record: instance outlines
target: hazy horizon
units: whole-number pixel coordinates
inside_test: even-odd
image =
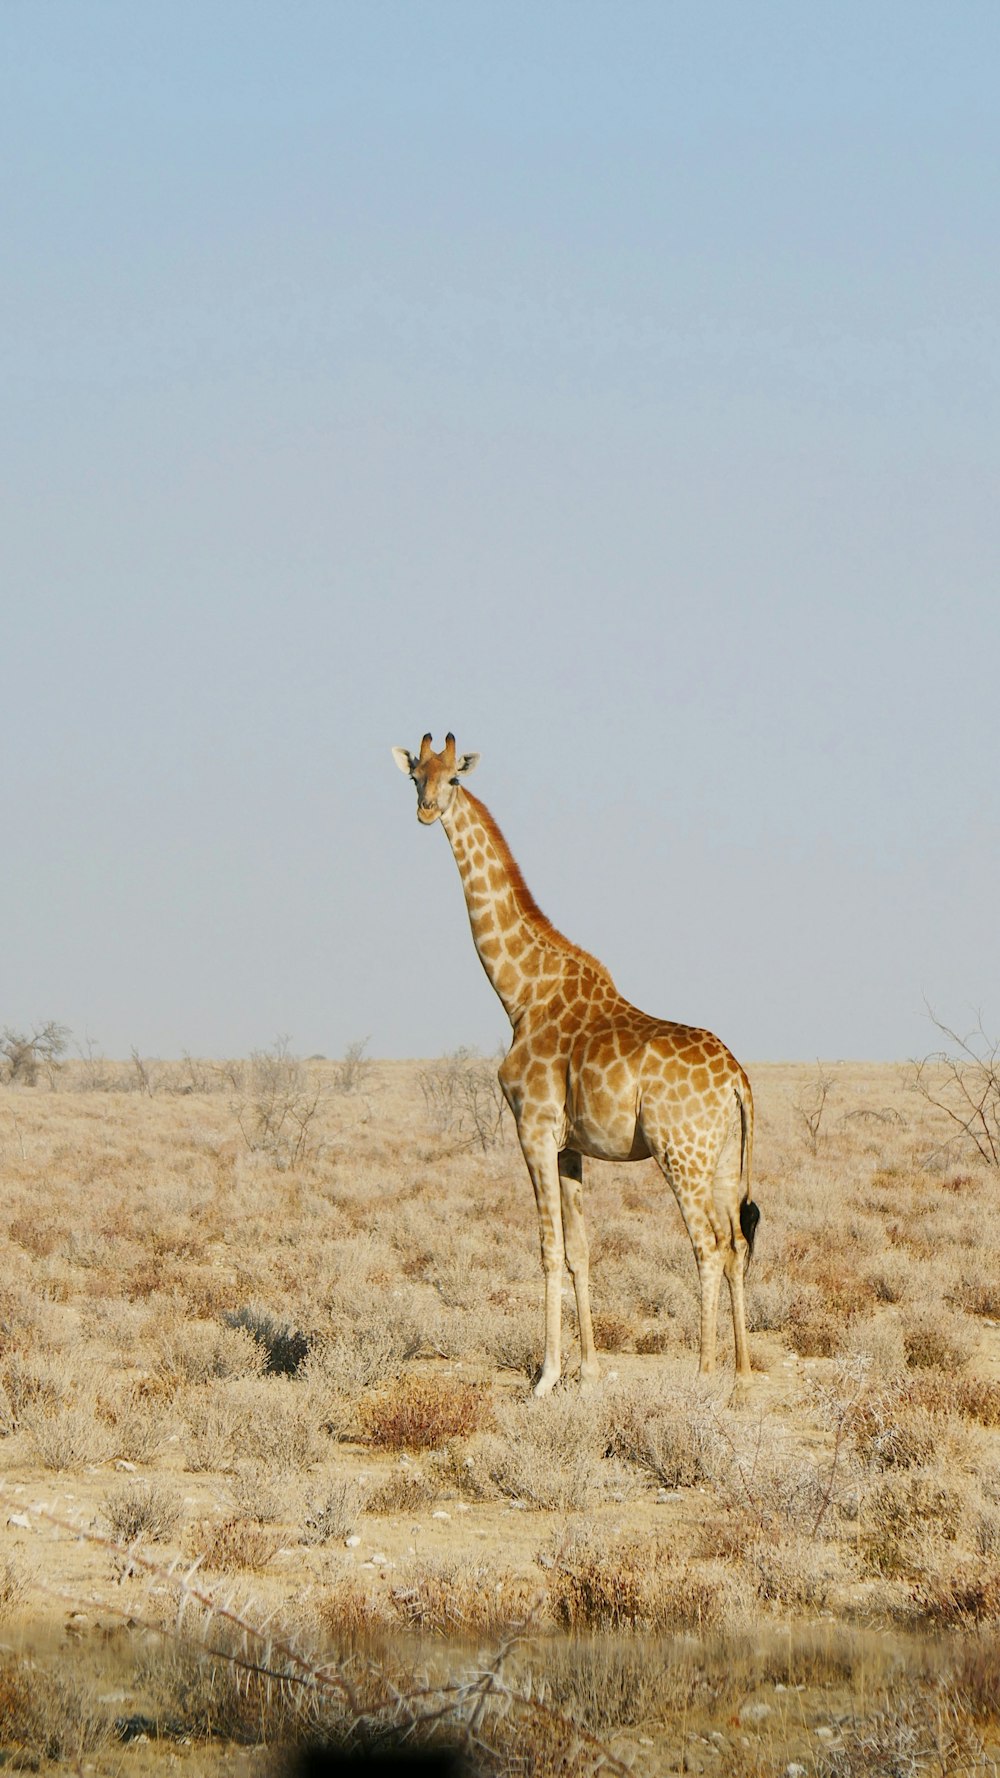
[[[485,3],[178,4],[166,9],[58,0],[0,15],[4,236],[0,685],[7,725],[0,1026],[56,1018],[107,1055],[243,1055],[285,1033],[297,1053],[337,1056],[356,1038],[385,1059],[496,1046],[508,1027],[473,953],[458,877],[443,834],[422,831],[389,749],[451,730],[483,759],[471,787],[493,811],[542,909],[647,1011],[713,1028],[744,1060],[900,1059],[938,1047],[924,1000],[949,1024],[1000,1030],[998,811],[991,733],[998,649],[1000,204],[995,176],[1000,12],[981,4],[836,8]]]

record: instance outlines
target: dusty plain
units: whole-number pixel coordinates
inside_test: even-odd
[[[757,1108],[755,1195],[763,1214],[748,1289],[754,1383],[734,1395],[728,1302],[722,1301],[719,1374],[697,1377],[697,1272],[677,1208],[653,1163],[585,1167],[595,1321],[605,1375],[588,1394],[575,1384],[572,1292],[567,1278],[565,1384],[545,1402],[529,1395],[541,1347],[541,1279],[533,1195],[510,1127],[496,1121],[492,1063],[467,1055],[419,1063],[294,1061],[279,1047],[245,1064],[69,1061],[0,1091],[0,1751],[20,1767],[91,1772],[272,1772],[288,1745],[316,1731],[376,1739],[391,1727],[467,1740],[480,1771],[839,1775],[997,1772],[1000,1740],[1000,1178],[915,1089],[909,1067],[847,1063],[751,1066]]]

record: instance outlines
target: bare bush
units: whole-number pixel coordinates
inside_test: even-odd
[[[485,1058],[472,1048],[461,1048],[421,1070],[418,1080],[429,1116],[439,1131],[454,1136],[460,1146],[479,1147],[483,1153],[503,1142],[506,1106],[497,1075],[497,1058]]]
[[[245,1571],[259,1572],[271,1562],[279,1547],[279,1538],[258,1522],[235,1515],[215,1525],[204,1523],[193,1530],[191,1541],[192,1554],[202,1557],[206,1566],[220,1572]]]
[[[344,1478],[329,1485],[323,1495],[309,1501],[303,1520],[300,1536],[303,1545],[322,1545],[342,1540],[356,1529],[357,1522],[367,1508],[368,1491],[364,1484],[353,1478]]]
[[[25,1411],[23,1423],[41,1463],[47,1468],[55,1470],[77,1469],[109,1460],[115,1456],[117,1443],[113,1430],[98,1416],[94,1399],[76,1399],[48,1409],[36,1403]]]
[[[0,1742],[5,1750],[16,1750],[12,1764],[36,1771],[43,1761],[65,1761],[68,1767],[79,1767],[83,1754],[96,1752],[113,1737],[113,1723],[110,1709],[95,1702],[84,1684],[73,1679],[65,1670],[56,1673],[7,1650],[0,1655]]]
[[[155,1480],[128,1481],[112,1491],[105,1499],[104,1512],[111,1529],[112,1536],[122,1544],[130,1544],[141,1538],[153,1541],[166,1541],[173,1535],[181,1518],[181,1506],[173,1492]]]
[[[23,1569],[13,1557],[7,1556],[0,1560],[0,1623],[19,1605],[27,1589],[27,1577]]]
[[[231,1072],[235,1092],[230,1104],[249,1151],[264,1154],[279,1166],[295,1168],[316,1148],[313,1127],[321,1102],[321,1090],[310,1083],[304,1064],[290,1052],[287,1037],[279,1037],[269,1050],[253,1051],[247,1064],[235,1066]]]
[[[625,1467],[613,1458],[604,1460],[605,1438],[601,1424],[584,1399],[563,1394],[538,1402],[499,1403],[496,1410],[498,1432],[484,1434],[472,1454],[468,1480],[470,1487],[481,1486],[484,1492],[492,1492],[539,1510],[586,1510],[612,1491],[626,1492]]]
[[[823,1072],[821,1065],[817,1061],[817,1073],[808,1099],[805,1103],[797,1104],[794,1109],[804,1129],[807,1140],[813,1154],[817,1154],[822,1123],[829,1094],[834,1084],[833,1078]]]
[[[979,1014],[975,1028],[963,1037],[946,1025],[928,1008],[930,1019],[947,1044],[913,1064],[912,1085],[923,1099],[949,1119],[956,1129],[952,1139],[935,1152],[939,1154],[955,1146],[975,1150],[988,1165],[1000,1168],[1000,1042],[986,1034]]]
[[[54,1020],[49,1020],[34,1026],[30,1031],[20,1031],[6,1025],[0,1034],[0,1063],[4,1079],[14,1084],[35,1085],[41,1072],[46,1072],[51,1085],[56,1067],[66,1050],[70,1034],[69,1028]]]
[[[644,1539],[619,1539],[610,1543],[587,1526],[577,1536],[571,1536],[557,1553],[548,1587],[555,1620],[569,1629],[619,1633],[632,1630],[699,1629],[727,1618],[732,1621],[746,1604],[738,1578],[721,1564],[701,1564],[697,1569]]]
[[[161,1375],[180,1382],[203,1383],[215,1379],[259,1374],[265,1369],[267,1355],[264,1345],[243,1325],[227,1327],[208,1321],[184,1321],[164,1332],[157,1356],[157,1368]]]
[[[365,1054],[369,1040],[368,1036],[364,1038],[352,1040],[346,1047],[342,1058],[334,1065],[333,1084],[335,1092],[347,1094],[357,1092],[364,1086],[372,1066],[371,1059]]]

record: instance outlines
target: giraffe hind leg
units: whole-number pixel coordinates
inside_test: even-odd
[[[716,1198],[727,1217],[728,1231],[725,1272],[730,1294],[733,1324],[735,1364],[738,1377],[748,1377],[752,1371],[747,1334],[744,1293],[745,1273],[752,1253],[753,1241],[760,1214],[757,1205],[743,1197],[743,1183],[738,1147],[728,1142],[716,1168],[715,1191]]]
[[[706,1375],[715,1369],[718,1308],[723,1273],[731,1243],[730,1231],[726,1218],[714,1200],[713,1185],[715,1169],[709,1156],[699,1152],[699,1144],[693,1143],[682,1147],[676,1139],[668,1143],[650,1142],[650,1147],[675,1195],[694,1250],[700,1285],[700,1370]]]

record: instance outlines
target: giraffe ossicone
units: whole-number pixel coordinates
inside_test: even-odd
[[[760,1213],[751,1194],[753,1100],[748,1076],[720,1039],[708,1031],[649,1016],[623,999],[604,965],[563,936],[539,910],[492,814],[463,784],[481,756],[458,753],[450,732],[439,754],[426,733],[417,754],[393,747],[396,763],[416,784],[418,818],[425,826],[441,820],[459,869],[477,954],[510,1019],[514,1037],[498,1074],[535,1192],[545,1286],[544,1355],[534,1394],[546,1395],[560,1377],[561,1291],[564,1260],[574,1281],[581,1352],[581,1381],[599,1377],[589,1298],[589,1251],[582,1206],[582,1157],[619,1161],[654,1158],[673,1189],[694,1250],[700,1281],[700,1369],[714,1370],[718,1307],[723,1275],[730,1289],[737,1375],[751,1374],[742,1285]]]

